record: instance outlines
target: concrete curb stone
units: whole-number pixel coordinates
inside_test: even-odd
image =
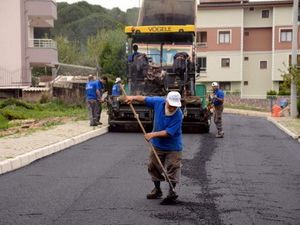
[[[241,115],[251,116],[262,117],[266,117],[270,116],[270,113],[265,112],[253,111],[247,110],[233,109],[229,108],[225,108],[224,111],[224,113],[236,114]]]
[[[81,143],[95,137],[100,136],[108,132],[108,126],[104,126],[99,129],[97,129],[79,135],[59,142],[51,145],[46,146],[18,156],[12,159],[8,159],[0,162],[0,174],[3,174],[20,168],[28,165],[33,162],[37,160],[58,152],[77,144]]]
[[[294,139],[297,140],[297,138],[300,143],[300,140],[299,136],[294,133],[275,120],[274,118],[270,117],[266,118],[280,129],[290,136]]]

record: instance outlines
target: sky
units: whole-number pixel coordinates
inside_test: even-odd
[[[140,0],[84,0],[91,4],[98,5],[100,5],[105,8],[110,9],[115,8],[113,7],[118,7],[123,11],[125,12],[128,8],[137,7],[139,7],[139,4]],[[83,0],[56,0],[56,2],[67,2],[70,4],[81,1]]]

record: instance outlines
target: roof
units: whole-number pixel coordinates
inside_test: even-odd
[[[23,89],[24,92],[45,92],[50,91],[50,88],[46,87],[31,87]]]
[[[70,88],[72,87],[72,84],[77,83],[86,83],[88,80],[88,76],[57,76],[53,82],[52,81],[53,87],[57,87]]]
[[[221,8],[228,7],[228,8],[235,7],[233,8],[240,7],[259,7],[264,6],[262,7],[287,6],[292,6],[293,2],[292,0],[271,0],[265,1],[261,0],[259,1],[239,0],[241,1],[235,0],[200,0],[200,2],[198,6],[198,9],[205,8],[212,8],[223,7]]]

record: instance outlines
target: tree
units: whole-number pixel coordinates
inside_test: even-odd
[[[59,59],[59,62],[69,64],[76,64],[79,60],[80,58],[79,49],[76,45],[76,42],[75,44],[68,41],[67,38],[66,38],[62,36],[57,36],[59,37],[56,37],[57,46]]]
[[[282,74],[282,75],[284,82],[283,84],[285,88],[289,88],[291,84],[291,82],[292,78],[295,82],[297,87],[298,93],[299,95],[300,89],[300,72],[297,66],[293,65],[292,67],[292,65],[288,67],[287,71],[283,71]]]
[[[122,30],[110,30],[106,31],[102,31],[98,32],[96,36],[89,37],[87,44],[87,54],[91,62],[97,65],[99,64],[102,68],[102,72],[105,73],[112,74],[116,76],[121,76],[125,74],[126,65],[125,52],[125,47],[126,37]]]
[[[295,65],[290,65],[287,70],[288,71],[282,71],[283,83],[282,87],[285,89],[289,90],[291,85],[291,81],[294,80],[295,85],[296,84],[298,100],[297,105],[299,115],[300,113],[300,98],[299,100],[300,92],[300,72],[297,66]]]

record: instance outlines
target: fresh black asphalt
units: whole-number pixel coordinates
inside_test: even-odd
[[[214,137],[215,129],[213,123],[210,134],[184,134],[184,156],[181,183],[178,188],[179,200],[178,204],[173,206],[163,206],[159,204],[161,200],[146,200],[145,195],[153,188],[147,172],[148,153],[146,144],[141,133],[110,133],[93,139],[46,158],[40,160],[22,169],[0,176],[0,225],[138,225],[148,224],[159,225],[216,225],[221,224],[248,225],[300,225],[300,143],[296,142],[265,119],[261,118],[230,115],[224,115],[225,138],[219,140]],[[163,187],[164,194],[168,193],[166,183]]]

